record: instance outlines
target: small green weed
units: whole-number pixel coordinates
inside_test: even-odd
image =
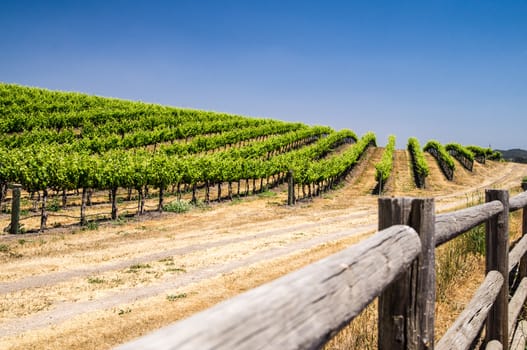
[[[129,313],[131,313],[132,310],[129,308],[125,308],[127,309],[119,309],[118,314],[119,315],[123,315]]]
[[[174,272],[172,273],[179,272],[186,272],[186,269],[182,268],[169,268],[165,270],[167,271],[165,272]]]
[[[184,201],[177,200],[172,202],[171,202],[164,206],[163,210],[167,212],[182,213],[188,212],[191,208],[193,206],[189,203]]]
[[[8,245],[4,244],[0,244],[0,252],[6,253],[10,251],[10,247]]]
[[[27,241],[24,239],[19,239],[18,242],[21,246],[25,244]]]
[[[88,277],[88,280],[87,278],[88,283],[93,284],[101,284],[105,282],[105,280],[97,277]]]
[[[119,215],[117,219],[112,223],[115,225],[123,225],[127,223],[128,223],[129,220],[123,215]]]
[[[211,208],[208,204],[203,201],[198,199],[197,201],[193,203],[193,205],[194,207],[199,209],[206,210]]]
[[[56,212],[60,210],[60,204],[58,200],[59,199],[54,198],[51,202],[47,207],[48,210],[52,212]]]
[[[236,205],[242,203],[242,199],[238,198],[233,198],[231,202],[230,201],[230,205]]]
[[[89,230],[91,231],[96,230],[100,227],[99,226],[98,222],[94,221],[89,221],[83,229],[85,230]]]
[[[258,197],[268,198],[271,197],[276,197],[277,195],[277,193],[273,191],[267,190],[264,191],[258,194]]]
[[[163,263],[172,262],[173,262],[173,257],[165,257],[167,258],[160,259],[159,262]]]
[[[139,263],[137,264],[131,265],[127,271],[128,272],[137,272],[141,269],[146,269],[151,268],[151,265],[147,264],[143,264]]]
[[[179,294],[173,294],[167,295],[166,299],[169,301],[175,301],[179,299],[182,299],[187,297],[187,294],[185,293],[181,293]]]

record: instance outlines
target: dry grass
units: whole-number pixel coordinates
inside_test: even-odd
[[[324,347],[325,350],[370,350],[377,349],[377,301],[374,301],[356,318],[346,327],[336,334]]]
[[[362,237],[352,237],[341,241],[328,243],[316,248],[296,253],[286,257],[250,266],[177,290],[167,290],[165,294],[126,305],[121,305],[110,312],[101,311],[76,317],[67,323],[22,334],[18,336],[4,338],[2,344],[7,349],[102,349],[109,348],[205,309],[221,301],[281,276],[343,249],[348,246],[362,239]],[[47,339],[45,345],[41,342],[43,338]]]

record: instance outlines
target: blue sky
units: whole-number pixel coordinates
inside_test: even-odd
[[[332,126],[337,129],[349,128],[360,134],[370,130],[376,133],[380,144],[384,144],[389,134],[397,135],[399,149],[405,146],[407,138],[416,135],[423,145],[428,139],[501,148],[527,148],[527,1],[446,0],[428,1],[291,1],[286,0],[238,1],[132,1],[45,1],[3,0],[0,15],[0,81],[187,107]]]

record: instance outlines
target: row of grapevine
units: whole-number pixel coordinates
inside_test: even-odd
[[[369,146],[376,146],[376,138],[374,133],[368,132],[359,140],[340,154],[329,157],[312,162],[300,162],[301,158],[294,158],[289,168],[292,172],[293,180],[303,192],[303,197],[310,196],[308,197],[316,196],[329,189],[342,180],[353,168]],[[289,194],[294,201],[296,196]],[[307,185],[308,193],[304,192]],[[289,191],[293,190],[291,185]]]
[[[450,143],[445,145],[446,151],[461,163],[463,167],[470,171],[473,171],[474,154],[468,149],[457,143]]]
[[[155,163],[166,164],[166,169],[172,169],[169,174],[178,174],[181,178],[166,179],[166,183],[175,183],[183,180],[188,183],[198,182],[204,178],[193,168],[204,168],[200,171],[207,176],[211,176],[216,172],[211,169],[205,168],[200,163],[226,163],[230,161],[241,163],[252,160],[262,162],[269,158],[270,152],[283,148],[290,150],[287,146],[291,144],[301,146],[316,140],[331,129],[322,127],[315,127],[300,130],[269,138],[261,142],[255,142],[240,148],[234,148],[209,154],[183,156],[173,155],[169,152],[141,150],[128,151],[122,150],[111,150],[99,155],[86,152],[72,152],[57,145],[36,145],[7,151],[0,149],[0,178],[4,181],[21,183],[27,191],[40,191],[46,188],[71,190],[84,187],[103,188],[115,186],[120,187],[134,187],[134,183],[129,174],[123,172],[124,168],[132,171],[129,165],[139,163],[148,169],[151,160]],[[334,133],[318,142],[316,147],[303,147],[302,154],[312,153],[311,159],[315,158],[328,151],[331,144],[337,142],[348,136],[348,132]],[[237,172],[238,176],[252,179],[252,176],[243,172]],[[230,179],[237,175],[229,175]],[[163,173],[168,172],[159,170]]]
[[[266,135],[262,132],[274,133],[292,130],[305,126],[299,123],[289,123],[265,119],[248,119],[242,121],[238,120],[231,121],[227,120],[204,123],[187,123],[174,127],[160,127],[153,130],[136,129],[138,130],[124,134],[115,133],[104,135],[86,135],[82,132],[78,132],[72,129],[66,129],[59,131],[51,129],[35,129],[25,132],[0,135],[0,147],[13,148],[23,147],[34,143],[45,144],[55,143],[66,145],[75,151],[86,150],[95,153],[117,148],[122,148],[126,149],[176,141],[197,137],[205,138],[217,134],[230,132],[229,138],[234,138],[245,137],[242,133],[249,135],[253,134],[257,136]],[[241,131],[249,128],[254,130],[247,132]]]
[[[7,133],[30,131],[36,129],[53,129],[57,131],[65,129],[74,129],[83,132],[87,135],[95,134],[99,136],[114,133],[122,134],[139,130],[153,130],[159,127],[175,127],[187,123],[203,123],[227,121],[231,122],[238,121],[242,122],[250,118],[235,115],[178,108],[92,96],[76,93],[67,93],[0,83],[0,131]]]
[[[423,152],[420,146],[419,142],[416,137],[412,137],[408,139],[407,148],[410,154],[413,173],[414,175],[415,182],[418,188],[424,188],[426,184],[426,178],[429,174],[430,171]]]
[[[490,148],[485,148],[478,146],[471,145],[466,147],[469,150],[474,154],[475,158],[475,160],[482,164],[485,164],[486,159],[498,161],[503,160],[502,155],[499,151],[495,151]]]
[[[387,184],[386,183],[391,174],[393,166],[395,146],[396,144],[396,138],[393,134],[388,137],[388,142],[386,146],[381,159],[380,162],[375,165],[376,172],[375,173],[375,178],[378,183],[378,192],[382,193],[383,188],[383,184]]]
[[[454,160],[450,154],[447,151],[444,146],[437,141],[433,140],[429,140],[423,149],[426,152],[432,154],[437,161],[442,171],[448,180],[452,181],[454,176],[455,164]]]
[[[252,179],[263,179],[278,175],[285,174],[293,158],[300,156],[308,162],[318,159],[334,146],[355,135],[350,131],[335,132],[324,138],[318,138],[321,132],[327,132],[328,128],[314,128],[309,134],[305,131],[289,133],[288,138],[281,136],[260,142],[254,142],[250,146],[207,154],[188,156],[174,156],[161,152],[112,150],[99,155],[85,152],[66,152],[62,147],[51,145],[42,146],[34,145],[30,147],[0,152],[0,178],[4,182],[18,182],[28,191],[33,192],[42,191],[42,228],[46,226],[47,215],[45,207],[49,189],[54,191],[83,189],[83,201],[87,189],[110,190],[112,194],[112,219],[118,216],[115,195],[118,188],[135,188],[139,194],[139,201],[143,203],[145,188],[151,186],[160,190],[160,210],[163,205],[163,192],[166,187],[175,184],[189,184],[194,192],[199,184],[206,186],[225,182],[229,183]],[[318,140],[317,144],[269,157],[269,147],[256,147],[260,144],[274,145],[281,148],[284,144],[269,141],[275,139],[301,141],[294,134],[302,136],[310,135],[309,140]],[[245,158],[238,156],[250,151],[251,157]],[[81,222],[84,222],[83,208],[81,204]],[[144,205],[138,207],[141,214]]]
[[[481,164],[485,164],[487,158],[492,154],[492,150],[489,148],[485,148],[478,146],[472,145],[470,145],[466,147],[469,151],[473,153],[474,155],[475,160]]]

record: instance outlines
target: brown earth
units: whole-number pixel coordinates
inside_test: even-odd
[[[91,230],[77,227],[52,229],[42,234],[0,235],[0,344],[7,349],[106,349],[129,340],[215,304],[220,301],[266,282],[344,248],[376,230],[376,196],[371,194],[376,184],[373,178],[375,162],[382,156],[382,148],[372,148],[339,188],[312,200],[302,201],[294,207],[284,206],[287,195],[285,186],[244,199],[211,204],[182,214],[151,212],[144,216],[103,222]],[[457,162],[454,182],[446,181],[433,159],[427,158],[432,172],[425,190],[416,189],[411,182],[407,151],[396,151],[394,176],[387,184],[386,195],[435,196],[438,212],[466,206],[480,199],[484,188],[503,188],[517,190],[522,177],[527,174],[527,165],[489,162],[484,165],[476,164],[473,174],[466,171]],[[0,218],[0,225],[5,226],[9,219],[4,213]],[[62,211],[68,215],[76,215],[76,207]],[[97,209],[108,213],[108,204],[101,204]],[[155,207],[155,199],[148,203]],[[122,205],[133,207],[134,203]]]

